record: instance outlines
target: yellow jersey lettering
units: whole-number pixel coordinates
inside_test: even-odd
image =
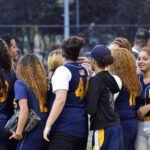
[[[133,98],[132,94],[130,94],[129,103],[130,106],[136,105],[136,101],[135,98]]]
[[[7,97],[7,93],[8,91],[9,85],[7,81],[5,81],[5,85],[0,89],[0,101],[1,103],[5,101]]]
[[[41,103],[39,103],[41,113],[42,112],[48,112],[48,108]]]

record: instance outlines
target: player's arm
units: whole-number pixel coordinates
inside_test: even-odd
[[[93,115],[96,113],[97,109],[97,104],[99,97],[99,96],[101,93],[101,87],[99,85],[99,81],[96,80],[98,79],[92,78],[91,78],[89,82],[88,95],[86,110],[88,114]]]
[[[50,132],[51,127],[54,123],[58,117],[61,113],[64,107],[66,101],[67,95],[67,90],[59,90],[57,91],[56,91],[55,95],[56,93],[56,95],[51,111],[47,120],[44,132],[44,139],[48,141],[50,140],[47,138],[48,132]]]
[[[16,132],[8,139],[12,139],[13,138],[17,140],[20,140],[22,137],[23,130],[27,121],[29,110],[28,109],[27,100],[25,99],[20,99],[19,101],[19,105],[20,109],[19,112],[19,116],[17,128]]]
[[[67,95],[67,90],[59,90],[55,92],[56,95],[53,106],[52,105],[52,109],[49,116],[47,121],[46,126],[52,126],[62,111],[64,107],[66,101]]]
[[[140,107],[137,112],[139,119],[142,119],[149,111],[150,113],[150,104],[147,104],[147,105]]]
[[[21,135],[23,131],[25,125],[27,121],[29,111],[27,103],[27,100],[26,99],[23,99],[19,100],[19,105],[20,109],[19,114],[18,126],[17,127],[16,134]]]
[[[51,127],[54,123],[62,111],[64,107],[67,97],[67,93],[69,88],[69,82],[71,79],[71,74],[70,72],[66,67],[62,66],[63,67],[59,67],[55,72],[52,78],[52,82],[53,92],[55,92],[55,99],[51,110],[47,121],[46,124],[44,131],[43,136],[45,140],[49,141],[48,136],[49,133],[51,129]]]

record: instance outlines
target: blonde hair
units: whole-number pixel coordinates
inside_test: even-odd
[[[63,64],[62,59],[62,54],[61,50],[53,50],[49,55],[48,60],[48,64],[49,74],[49,78],[50,78],[52,74],[57,68]]]
[[[128,50],[124,48],[119,48],[113,51],[112,50],[112,54],[114,58],[114,63],[111,65],[110,65],[108,69],[110,73],[117,75],[120,77],[123,83],[123,84],[130,93],[135,98],[138,94],[140,89],[140,85],[137,73],[136,72],[136,61],[132,53]]]
[[[36,55],[32,54],[25,54],[19,61],[17,67],[17,75],[19,79],[20,79],[32,90],[36,97],[39,102],[40,106],[42,104],[43,106],[47,99],[46,98],[47,91],[46,74],[44,67],[42,63]],[[44,110],[44,107],[42,107],[43,108]]]

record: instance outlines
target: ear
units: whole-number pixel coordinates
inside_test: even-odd
[[[93,58],[92,57],[91,64],[95,64],[95,59]]]
[[[97,66],[97,60],[94,59],[93,62],[93,64]]]

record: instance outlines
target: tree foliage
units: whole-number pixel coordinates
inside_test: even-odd
[[[150,10],[150,0],[95,0],[79,0],[80,18],[80,24],[88,24],[92,23],[99,24],[149,24],[150,22],[149,18]],[[1,4],[0,11],[0,20],[1,24],[36,24],[57,25],[63,25],[63,15],[64,17],[63,3],[59,0],[53,1],[55,0],[0,0],[0,6]],[[76,22],[76,0],[72,1],[71,3],[70,1],[70,20],[71,24],[75,24]]]

